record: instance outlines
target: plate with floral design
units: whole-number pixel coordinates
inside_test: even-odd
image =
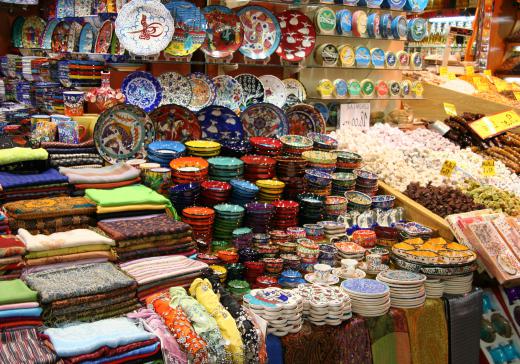
[[[60,21],[55,27],[51,38],[51,48],[53,52],[67,52],[68,48],[68,41],[71,27],[70,23],[64,21]]]
[[[243,102],[243,90],[241,84],[237,80],[230,76],[226,75],[221,75],[213,78],[213,80],[216,90],[216,97],[214,103],[216,105],[223,106],[228,108],[236,112],[240,111],[240,106]]]
[[[326,132],[326,123],[321,113],[317,109],[310,105],[304,104],[297,104],[287,109],[286,113],[289,126],[288,134],[301,135],[307,135],[309,132],[322,133]]]
[[[258,78],[262,82],[264,89],[264,95],[265,93],[264,101],[275,105],[281,108],[285,105],[286,101],[287,93],[284,83],[278,77],[271,75],[263,75]]]
[[[209,56],[215,58],[225,58],[233,54],[242,45],[243,39],[243,27],[239,17],[230,9],[223,6],[213,5],[204,8],[202,11],[207,21],[208,25],[206,37],[201,47],[202,51]]]
[[[190,81],[192,90],[192,97],[190,102],[188,108],[193,111],[197,111],[205,107],[212,105],[216,97],[216,88],[211,78],[203,73],[195,72],[197,73],[192,73],[187,76]]]
[[[55,19],[51,19],[47,24],[46,28],[42,37],[41,46],[42,49],[51,49],[52,47],[52,37],[54,30],[56,27],[60,22],[59,20]]]
[[[241,121],[234,111],[226,107],[216,105],[212,105],[201,110],[196,114],[202,130],[202,138],[205,139],[219,140],[240,139],[244,138],[244,132]]]
[[[250,137],[258,136],[275,138],[288,134],[288,121],[282,109],[272,104],[266,103],[260,103],[249,106],[241,113],[240,117],[245,133]]]
[[[246,6],[239,11],[238,15],[242,23],[244,32],[244,40],[242,45],[239,50],[246,57],[252,59],[265,59],[269,57],[275,52],[279,45],[281,37],[281,30],[276,16],[268,10],[259,6]]]
[[[151,73],[141,71],[137,71],[128,75],[123,81],[121,89],[126,98],[126,103],[138,106],[148,112],[154,110],[160,103],[162,99],[162,89],[160,84]]]
[[[292,78],[288,78],[283,80],[286,90],[286,105],[289,107],[303,102],[307,97],[306,89],[300,81],[296,79]]]
[[[168,105],[163,105],[154,110],[149,116],[154,125],[156,140],[167,140],[184,142],[191,140],[200,140],[202,135],[200,126],[196,115],[186,107],[169,103]]]
[[[175,104],[183,106],[187,106],[190,104],[192,96],[192,89],[190,80],[186,77],[176,72],[168,72],[160,75],[157,80],[161,86],[162,90],[162,98],[161,105],[168,104]]]
[[[38,48],[40,47],[42,37],[45,31],[46,26],[46,22],[41,18],[37,16],[31,16],[26,18],[23,24],[22,29],[22,46],[29,49]]]
[[[249,106],[255,104],[259,103],[264,102],[265,93],[264,92],[264,87],[260,79],[255,76],[251,74],[242,74],[235,77],[236,80],[241,84],[243,92],[243,103],[241,106],[241,110],[243,110]]]
[[[186,56],[196,51],[202,44],[206,38],[207,22],[205,17],[198,7],[191,3],[184,1],[176,0],[165,4],[174,19],[175,27],[174,33],[171,41],[165,50],[165,53],[175,56]]]
[[[85,23],[82,28],[79,37],[78,51],[84,53],[89,53],[93,50],[96,37],[96,33],[94,27],[89,23]]]
[[[110,20],[106,20],[102,25],[98,33],[95,46],[95,53],[109,53],[110,48],[114,30],[114,23]]]
[[[304,59],[310,55],[314,48],[316,40],[316,32],[312,21],[304,14],[297,10],[287,10],[277,15],[281,30],[281,39],[279,47],[276,49],[276,53],[283,59],[290,62],[298,62]]]

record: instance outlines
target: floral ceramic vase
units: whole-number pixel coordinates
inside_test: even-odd
[[[114,90],[110,85],[110,72],[101,72],[101,85],[99,88],[95,88],[89,91],[85,96],[85,100],[88,102],[93,103],[98,107],[101,112],[117,104],[124,103],[125,99],[124,95],[120,89]]]

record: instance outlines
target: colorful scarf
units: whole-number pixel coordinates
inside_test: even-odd
[[[116,241],[136,239],[151,236],[156,236],[185,233],[191,230],[191,226],[181,221],[176,221],[170,217],[164,214],[156,216],[131,219],[124,219],[109,221],[99,221],[98,226]]]
[[[10,217],[16,219],[28,220],[67,216],[88,215],[93,215],[96,210],[96,205],[82,197],[55,197],[53,198],[47,198],[32,200],[24,200],[5,204],[4,207]]]

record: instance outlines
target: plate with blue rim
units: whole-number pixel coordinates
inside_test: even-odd
[[[197,117],[201,126],[202,132],[202,139],[209,139],[219,141],[219,140],[234,139],[242,139],[244,136],[244,131],[240,119],[235,112],[228,108],[223,106],[212,105],[200,110],[197,114]]]
[[[95,28],[89,23],[85,23],[82,28],[79,36],[79,40],[78,51],[81,53],[90,53],[93,51],[95,43],[97,36]]]
[[[153,110],[158,107],[162,99],[162,89],[160,84],[157,80],[151,73],[142,71],[137,71],[128,75],[123,81],[121,89],[126,98],[126,103],[137,106],[148,112]]]

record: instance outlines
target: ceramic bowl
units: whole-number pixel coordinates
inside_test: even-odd
[[[332,179],[332,175],[328,173],[324,172],[314,169],[307,169],[305,172],[305,178],[309,181],[313,183],[323,187],[327,186],[331,183]]]
[[[292,148],[312,148],[313,144],[313,142],[310,138],[298,135],[286,135],[281,137],[280,138],[280,142],[281,141],[283,145]]]

